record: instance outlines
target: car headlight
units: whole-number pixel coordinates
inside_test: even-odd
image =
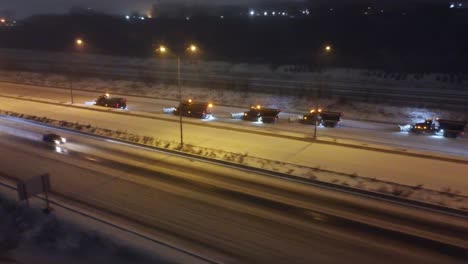
[[[60,144],[60,141],[58,140],[54,140],[55,145],[56,144]]]
[[[66,138],[62,137],[61,138],[62,143],[66,143],[67,142]]]

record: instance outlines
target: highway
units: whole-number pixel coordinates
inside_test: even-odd
[[[61,135],[67,137],[68,141],[58,149],[41,141],[41,134],[54,129],[9,121],[1,119],[0,124],[0,144],[3,154],[0,163],[2,172],[22,179],[45,172],[50,172],[52,185],[56,194],[98,209],[107,214],[113,214],[115,218],[130,221],[144,232],[149,232],[175,244],[180,245],[225,263],[443,263],[464,263],[467,256],[464,251],[454,251],[447,247],[400,234],[392,230],[448,239],[455,243],[466,246],[468,225],[466,219],[427,212],[422,210],[368,199],[277,179],[247,171],[238,170],[114,142],[61,131]]]
[[[463,195],[468,195],[468,184],[466,172],[468,168],[467,162],[452,162],[436,158],[430,159],[399,154],[346,147],[339,145],[320,144],[306,138],[300,140],[280,137],[276,134],[288,135],[292,132],[279,132],[269,135],[264,135],[250,132],[264,131],[263,128],[239,131],[235,126],[226,126],[222,128],[215,128],[205,125],[206,121],[185,118],[184,127],[184,139],[185,143],[216,150],[220,149],[224,151],[236,153],[246,153],[250,156],[302,166],[310,169],[302,174],[306,178],[316,168],[357,175],[363,177],[413,186],[422,186],[426,189],[438,191],[449,189]],[[120,114],[114,114],[114,110],[92,111],[87,109],[20,100],[0,97],[0,109],[26,114],[91,125],[116,131],[125,131],[139,135],[152,136],[158,139],[175,142],[180,141],[178,117],[170,115],[159,115],[165,118],[154,119]],[[463,161],[467,158],[458,158]]]
[[[351,140],[362,142],[369,144],[381,144],[400,149],[413,149],[421,151],[427,151],[439,153],[447,155],[455,155],[464,157],[468,157],[468,137],[455,139],[444,138],[440,136],[417,135],[399,132],[397,126],[393,124],[387,124],[350,120],[346,120],[346,112],[344,119],[339,128],[332,128],[318,127],[318,134],[323,138]],[[224,124],[237,127],[263,131],[283,133],[292,133],[306,137],[311,137],[313,130],[312,126],[288,122],[289,118],[296,118],[301,115],[298,113],[288,113],[286,108],[280,115],[280,121],[276,124],[264,124],[231,119],[231,113],[242,112],[247,110],[247,108],[221,106],[217,106],[215,101],[215,107],[213,111],[215,118],[205,121],[206,122],[217,124]],[[70,90],[66,89],[4,83],[0,83],[0,94],[16,96],[47,99],[67,103],[71,102],[70,95]],[[171,118],[170,115],[162,115],[163,108],[176,106],[177,102],[169,100],[128,96],[124,96],[128,99],[128,106],[129,112],[142,112],[155,114],[164,117]],[[79,105],[90,106],[100,93],[75,90],[73,92],[75,105]]]

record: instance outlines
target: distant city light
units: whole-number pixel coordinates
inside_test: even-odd
[[[6,21],[6,19],[2,19],[4,18],[0,19],[1,24],[2,23],[5,23]]]
[[[186,20],[190,20],[190,16],[189,18],[187,15]]]
[[[451,4],[450,7],[450,8],[454,8],[455,6],[455,4]]]
[[[224,19],[224,16],[222,15],[219,17],[222,19]]]
[[[255,15],[255,11],[253,10],[252,10],[248,13],[252,16]]]
[[[273,10],[272,15],[276,15],[276,12],[274,11]]]
[[[131,16],[127,15],[124,17],[128,20],[131,18],[129,17]]]
[[[268,14],[268,12],[266,10],[264,13],[264,16],[267,16]]]
[[[140,18],[141,20],[145,20],[145,17],[141,16]]]

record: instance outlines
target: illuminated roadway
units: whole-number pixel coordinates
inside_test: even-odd
[[[301,170],[295,171],[306,177],[310,176],[302,169],[307,168],[311,169],[317,168],[364,177],[414,186],[422,186],[426,189],[438,191],[448,189],[463,195],[468,195],[468,184],[466,172],[468,168],[468,157],[456,157],[462,162],[451,162],[437,158],[431,159],[392,153],[347,147],[340,145],[321,144],[310,139],[298,137],[297,133],[278,131],[269,135],[250,132],[264,131],[264,128],[243,128],[239,130],[237,125],[221,124],[224,128],[214,128],[207,125],[207,121],[185,118],[184,129],[184,143],[211,149],[243,154],[247,153],[249,157],[255,157],[270,160],[270,164],[278,161],[301,166]],[[124,131],[142,136],[149,136],[161,140],[176,142],[180,140],[178,116],[159,114],[164,119],[152,119],[124,114],[115,114],[113,109],[98,107],[102,111],[94,111],[84,108],[72,107],[0,97],[0,109],[25,114],[83,124],[118,131]],[[279,134],[288,136],[292,134],[299,138],[276,137]],[[243,124],[249,124],[249,122],[238,121]]]
[[[410,230],[423,234],[433,234],[451,238],[467,246],[467,220],[357,197],[247,172],[179,157],[105,140],[86,137],[73,133],[59,132],[70,141],[63,145],[60,152],[40,140],[42,134],[51,129],[0,119],[0,145],[3,154],[0,163],[2,172],[22,179],[44,172],[50,172],[52,185],[56,193],[114,215],[116,219],[131,220],[136,227],[176,244],[226,263],[463,263],[465,255],[459,252],[452,252],[443,246],[436,245],[374,227],[395,228],[404,232]]]
[[[345,115],[344,119],[339,128],[329,128],[319,127],[318,132],[320,136],[343,139],[356,140],[362,142],[384,144],[400,149],[414,149],[468,157],[468,137],[456,139],[450,139],[439,136],[416,135],[398,132],[398,126],[391,124],[387,124],[347,120]],[[231,119],[230,114],[233,112],[239,112],[246,111],[246,108],[242,108],[219,106],[215,106],[213,113],[216,118],[207,122],[235,125],[234,126],[273,132],[293,132],[302,136],[312,136],[313,126],[294,123],[289,123],[288,118],[297,118],[299,114],[281,113],[279,122],[276,124],[264,124]],[[64,89],[5,83],[0,83],[0,93],[7,95],[41,98],[59,101],[65,103],[70,102],[70,90]],[[169,100],[155,99],[129,96],[125,96],[128,100],[128,107],[130,112],[136,111],[157,114],[161,114],[164,107],[171,107],[176,106],[177,102]],[[91,104],[97,97],[101,93],[73,90],[75,104]]]

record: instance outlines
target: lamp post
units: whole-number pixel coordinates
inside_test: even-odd
[[[182,95],[181,74],[181,57],[178,53],[177,55],[173,55],[177,57],[177,83],[179,96],[179,102],[182,102]],[[180,144],[182,148],[184,146],[183,137],[183,129],[182,112],[180,108],[179,111],[179,115],[180,137]],[[162,45],[160,45],[156,50],[156,52],[162,55],[164,55],[168,53],[169,52],[167,47]],[[198,52],[198,48],[196,45],[192,44],[186,49],[186,52],[190,54],[194,54]]]
[[[75,47],[78,51],[79,50],[83,48],[85,43],[84,43],[83,39],[79,38],[78,37],[75,41]],[[74,104],[73,89],[73,72],[72,75],[70,79],[70,90],[71,104]]]
[[[320,69],[319,89],[320,92],[319,95],[321,97],[323,85],[323,80],[324,62],[325,56],[332,53],[333,49],[331,45],[325,45],[323,49],[323,52],[321,52],[321,55],[319,59]],[[319,108],[316,113],[315,118],[315,122],[314,131],[313,140],[316,140],[317,138],[317,130],[319,118],[319,116],[322,110]]]

